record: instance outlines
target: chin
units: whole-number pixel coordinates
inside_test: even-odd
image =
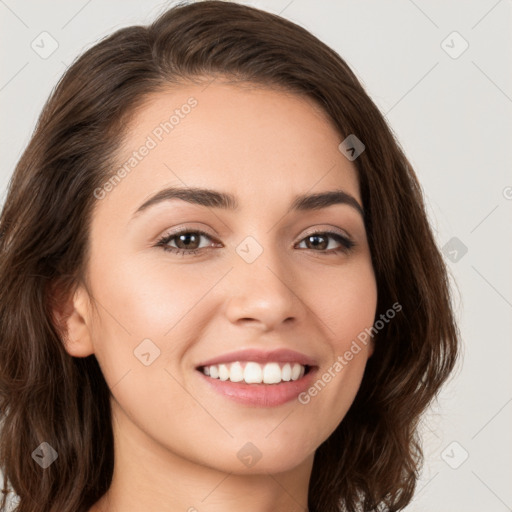
[[[286,472],[291,470],[302,464],[307,464],[309,458],[312,464],[314,453],[314,449],[308,450],[305,442],[300,450],[296,450],[285,442],[278,442],[278,447],[275,446],[276,443],[268,443],[264,446],[258,446],[258,441],[252,442],[248,441],[235,449],[228,449],[218,456],[218,457],[213,465],[211,460],[207,465],[223,472],[241,475],[256,474],[274,474]]]

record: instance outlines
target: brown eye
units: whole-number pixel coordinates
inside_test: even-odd
[[[189,232],[172,237],[176,240],[176,244],[179,249],[183,249],[187,250],[192,249],[197,249],[199,246],[201,236],[196,233]]]
[[[315,248],[323,250],[326,250],[329,244],[328,241],[328,237],[321,235],[316,234],[314,235],[309,235],[305,240],[307,241],[306,244],[311,246],[307,248]]]
[[[165,250],[170,252],[184,255],[191,254],[195,254],[204,249],[210,248],[212,244],[200,247],[201,239],[205,238],[212,241],[212,237],[206,232],[199,230],[183,230],[183,231],[164,236],[164,237],[159,240],[156,245],[163,248]],[[170,243],[176,244],[174,246],[170,245]]]
[[[330,253],[347,252],[356,244],[349,239],[335,232],[319,232],[321,231],[307,235],[301,242],[306,242],[306,248],[318,252]],[[342,247],[328,249],[330,245],[329,239],[335,239]]]

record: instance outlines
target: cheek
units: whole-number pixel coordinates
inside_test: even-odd
[[[92,289],[96,291],[99,314],[94,320],[93,333],[95,353],[105,379],[114,397],[126,414],[132,418],[147,418],[147,429],[151,429],[152,422],[160,423],[172,421],[168,404],[173,404],[173,414],[181,412],[193,413],[194,401],[189,399],[173,376],[181,382],[182,377],[176,367],[187,348],[188,340],[192,339],[197,326],[191,319],[199,314],[198,303],[218,278],[214,275],[208,280],[194,272],[185,272],[177,266],[173,268],[147,259],[125,258],[119,257],[113,265],[104,260],[97,260],[96,271],[91,283]]]
[[[197,306],[204,295],[218,279],[218,273],[213,273],[208,276],[191,269],[184,269],[179,266],[162,264],[161,260],[155,263],[155,259],[143,257],[117,260],[115,265],[103,265],[96,283],[96,289],[111,313],[111,319],[124,326],[133,339],[149,337],[162,338],[171,331],[192,310]]]
[[[338,269],[334,267],[316,275],[314,283],[310,288],[310,297],[309,301],[318,317],[322,320],[326,336],[330,341],[331,346],[337,354],[344,352],[356,336],[366,328],[372,325],[375,317],[377,304],[377,288],[374,273],[370,258],[356,260],[353,264]]]
[[[226,270],[211,267],[206,271],[194,265],[168,265],[164,254],[155,258],[154,254],[126,257],[118,253],[111,259],[95,257],[92,261],[91,285],[98,303],[99,316],[94,318],[93,333],[95,354],[107,382],[111,388],[123,379],[124,386],[128,386],[126,381],[139,382],[129,393],[136,402],[135,395],[166,388],[169,392],[171,376],[167,372],[176,373],[190,342],[200,336],[201,324],[210,319],[208,293]],[[179,386],[174,385],[176,393],[182,390]],[[155,396],[152,400],[153,406],[159,398]],[[115,389],[120,392],[121,385]],[[181,402],[178,395],[176,403]]]
[[[312,416],[324,419],[323,426],[325,436],[329,435],[344,417],[353,402],[360,385],[368,358],[372,350],[372,338],[368,333],[374,322],[377,304],[377,289],[374,273],[369,259],[360,261],[351,268],[344,268],[342,272],[333,271],[330,275],[325,274],[316,280],[317,288],[311,303],[316,305],[314,311],[321,321],[325,337],[329,342],[330,356],[320,368],[313,384],[299,399],[299,403],[308,408]],[[318,293],[321,287],[325,293]]]

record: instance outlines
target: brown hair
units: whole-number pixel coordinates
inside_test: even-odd
[[[391,511],[403,509],[412,498],[423,455],[417,434],[418,420],[450,373],[457,359],[459,334],[452,308],[447,271],[428,222],[421,191],[416,175],[380,112],[342,58],[306,30],[282,17],[239,4],[214,0],[174,6],[148,26],[132,26],[118,30],[82,54],[65,73],[43,109],[33,135],[14,172],[0,219],[0,410],[1,414],[0,461],[5,478],[4,494],[10,485],[19,498],[18,512],[85,512],[107,491],[112,478],[114,455],[110,408],[110,392],[94,355],[75,359],[65,351],[59,329],[52,320],[53,290],[68,296],[83,279],[88,253],[88,230],[95,201],[93,193],[115,170],[115,155],[127,130],[128,121],[149,94],[176,84],[222,77],[284,89],[313,98],[331,118],[342,139],[354,133],[367,147],[354,163],[358,172],[367,232],[378,289],[377,319],[396,301],[404,309],[375,336],[375,351],[367,365],[362,384],[350,410],[335,431],[316,451],[309,489],[310,512],[367,511],[382,507]],[[43,471],[30,455],[41,442],[47,442],[58,452],[58,460]]]

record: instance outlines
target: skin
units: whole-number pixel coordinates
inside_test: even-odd
[[[314,452],[339,424],[353,401],[373,347],[368,343],[306,406],[295,400],[276,407],[256,407],[236,403],[211,390],[195,368],[202,361],[243,348],[287,348],[305,353],[318,361],[319,377],[346,351],[359,333],[375,321],[377,290],[363,219],[354,208],[344,203],[308,212],[286,213],[295,195],[343,188],[362,205],[355,166],[337,148],[343,139],[317,104],[297,95],[248,84],[230,85],[217,81],[209,85],[182,86],[152,95],[134,118],[118,158],[124,163],[162,121],[193,96],[199,103],[120,183],[95,205],[90,232],[91,251],[86,276],[91,295],[81,286],[68,302],[66,349],[71,356],[84,357],[94,353],[110,388],[115,442],[115,468],[111,488],[90,512],[250,511],[258,512],[306,510]],[[153,206],[132,219],[133,212],[154,193],[171,185],[205,187],[235,194],[241,206],[237,212],[191,204],[175,199]],[[203,229],[213,236],[200,238],[200,253],[189,256],[173,255],[154,244],[172,228]],[[356,244],[349,252],[326,254],[307,241],[312,227],[347,234]],[[264,251],[249,265],[235,250],[248,235],[254,237]],[[150,339],[160,349],[160,355],[147,367],[133,353],[143,339]],[[248,441],[257,447],[262,457],[252,468],[243,464],[236,455]],[[328,237],[328,250],[343,247],[335,238]],[[176,237],[169,245],[184,248]]]

